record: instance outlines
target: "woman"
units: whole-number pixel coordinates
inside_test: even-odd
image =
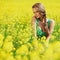
[[[41,37],[46,36],[46,40],[49,40],[52,32],[54,28],[54,20],[48,19],[46,17],[46,12],[44,6],[40,3],[36,3],[32,6],[32,10],[34,14],[34,16],[32,18],[31,22],[33,35],[36,37],[40,38]]]

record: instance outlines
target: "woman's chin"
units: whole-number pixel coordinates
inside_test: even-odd
[[[41,17],[35,17],[39,19]]]
[[[41,17],[38,16],[35,16],[37,19]]]

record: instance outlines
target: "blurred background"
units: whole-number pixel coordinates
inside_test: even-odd
[[[33,15],[32,10],[32,5],[37,2],[41,2],[45,7],[47,16],[48,18],[52,18],[53,19],[57,21],[55,22],[59,22],[60,20],[59,21],[60,17],[60,0],[0,0],[0,19],[2,19],[6,16],[10,18],[14,18],[18,16],[18,17],[27,16],[27,18],[30,18],[30,20]]]

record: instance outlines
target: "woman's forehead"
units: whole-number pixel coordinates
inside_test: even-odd
[[[32,8],[33,11],[38,11],[40,9],[36,8]]]

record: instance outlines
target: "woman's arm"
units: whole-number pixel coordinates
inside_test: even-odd
[[[33,15],[31,22],[31,27],[33,35],[36,37],[36,19]]]
[[[46,39],[49,40],[52,32],[53,32],[54,28],[54,23],[55,25],[54,20],[51,20],[50,24],[50,28],[49,30],[46,26],[45,30],[46,29],[47,36]]]

